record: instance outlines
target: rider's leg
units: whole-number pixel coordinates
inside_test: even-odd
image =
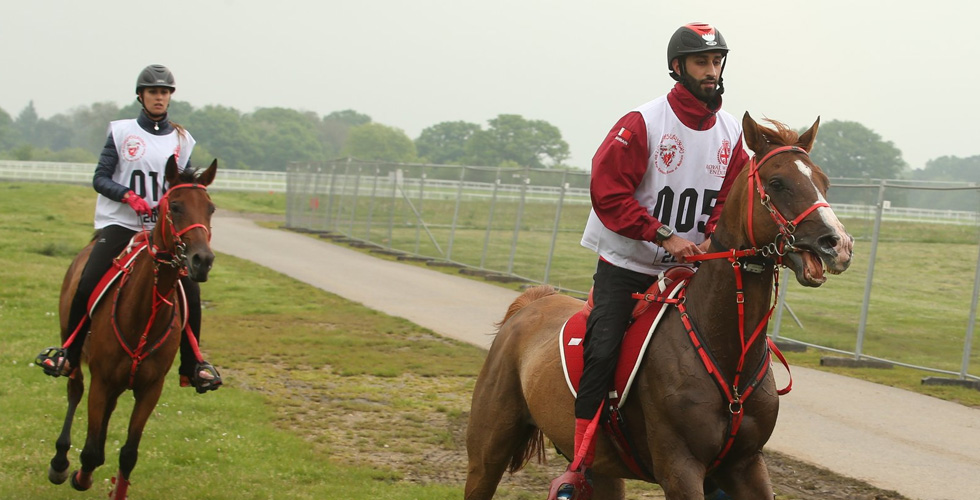
[[[593,296],[594,306],[589,316],[584,343],[584,367],[575,404],[576,428],[585,430],[596,414],[613,381],[622,338],[631,320],[631,315],[636,302],[632,297],[632,293],[641,293],[656,281],[656,277],[621,268],[600,260],[594,278]],[[591,466],[594,453],[594,439],[583,457],[585,467]],[[581,436],[576,432],[576,451],[581,446]]]
[[[180,349],[180,364],[178,370],[182,386],[195,386],[199,392],[217,389],[222,383],[221,378],[216,369],[206,361],[198,361],[197,355],[187,335],[182,335]],[[201,327],[201,310],[200,287],[198,283],[185,276],[180,279],[186,296],[188,308],[188,324],[190,332],[199,345]]]
[[[574,456],[567,472],[553,481],[549,498],[582,498],[591,495],[590,471],[594,458],[597,427],[602,414],[601,407],[615,375],[621,341],[631,319],[631,314],[636,302],[631,293],[642,292],[656,281],[655,277],[617,267],[600,259],[594,276],[593,297],[594,306],[588,318],[584,343],[584,367],[575,404],[576,429],[574,443]]]
[[[99,230],[92,250],[83,270],[69,310],[68,327],[69,333],[78,332],[64,352],[46,356],[38,356],[42,360],[40,364],[47,374],[54,376],[66,375],[80,365],[80,358],[89,327],[88,302],[92,293],[102,278],[112,265],[113,259],[119,255],[136,232],[120,226],[111,225]],[[45,351],[51,352],[54,347]]]

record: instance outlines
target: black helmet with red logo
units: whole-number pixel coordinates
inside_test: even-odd
[[[667,57],[668,69],[674,79],[678,81],[679,77],[673,70],[672,63],[674,59],[685,55],[703,52],[719,51],[726,55],[729,50],[724,38],[719,31],[709,24],[705,23],[691,23],[677,29],[671,37],[667,49]]]
[[[165,66],[157,64],[152,64],[143,69],[138,77],[136,85],[136,93],[138,94],[143,88],[152,87],[162,87],[169,88],[172,93],[176,91],[175,79],[172,72]]]

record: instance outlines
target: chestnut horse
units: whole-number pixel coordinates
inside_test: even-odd
[[[169,188],[158,206],[158,222],[148,236],[148,248],[137,255],[129,271],[112,284],[92,313],[90,330],[83,352],[90,370],[87,437],[81,455],[81,469],[71,475],[71,485],[81,492],[92,487],[92,472],[105,461],[105,443],[109,420],[119,397],[127,388],[132,390],[135,401],[129,424],[127,439],[120,451],[119,468],[111,498],[121,500],[126,498],[130,475],[137,461],[139,443],[145,426],[160,397],[165,379],[179,350],[183,308],[176,291],[181,272],[198,282],[206,281],[214,258],[209,242],[211,216],[215,209],[206,189],[216,176],[217,160],[199,176],[190,168],[180,173],[172,155],[167,164],[165,175]],[[68,452],[71,446],[71,430],[74,414],[84,392],[83,372],[79,368],[68,380],[68,410],[48,472],[50,482],[61,485],[69,476]],[[95,240],[82,250],[69,267],[62,286],[60,303],[61,337],[65,342],[72,332],[67,324],[70,305],[82,271]]]
[[[850,265],[853,241],[825,199],[829,180],[808,156],[816,137],[819,119],[801,136],[779,122],[770,121],[775,128],[759,125],[746,113],[743,119],[745,143],[757,155],[735,180],[712,238],[710,251],[684,290],[686,300],[667,309],[647,349],[630,393],[635,395],[621,410],[638,461],[654,477],[642,477],[624,464],[608,434],[598,433],[593,475],[594,498],[600,500],[625,499],[624,478],[659,482],[669,500],[703,500],[704,481],[710,477],[736,500],[774,498],[762,451],[775,426],[778,408],[777,390],[768,363],[770,352],[765,336],[779,265],[789,266],[803,286],[817,287],[826,281],[825,271],[837,275]],[[468,500],[491,499],[505,470],[515,472],[533,457],[543,458],[543,435],[569,458],[574,453],[574,397],[566,384],[559,352],[559,333],[565,321],[584,306],[580,300],[558,294],[549,286],[539,286],[526,291],[512,304],[504,317],[475,386],[467,433],[468,471],[464,497]],[[712,374],[691,340],[695,330],[717,368]],[[737,434],[728,439],[737,418]],[[759,366],[758,381],[751,380]]]

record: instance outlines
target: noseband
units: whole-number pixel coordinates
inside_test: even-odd
[[[754,156],[750,161],[748,177],[749,191],[751,192],[754,184],[760,196],[760,203],[767,209],[778,228],[780,235],[776,237],[775,250],[778,255],[783,255],[787,249],[792,249],[795,241],[794,233],[798,224],[815,210],[822,207],[829,207],[829,203],[817,201],[791,221],[786,219],[772,202],[770,197],[766,192],[759,173],[762,164],[778,154],[786,152],[793,152],[809,157],[808,152],[804,149],[797,146],[782,146],[769,151],[757,163]],[[758,247],[754,238],[753,217],[753,198],[750,193],[748,200],[747,218],[749,240],[753,247]]]

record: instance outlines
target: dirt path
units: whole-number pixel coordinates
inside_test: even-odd
[[[980,411],[921,395],[832,374],[795,367],[793,392],[781,400],[779,423],[767,449],[886,490],[892,490],[912,499],[941,500],[972,500],[980,489]],[[245,218],[225,216],[213,219],[215,250],[247,259],[327,291],[392,315],[402,317],[441,334],[488,348],[494,323],[500,319],[518,292],[424,268],[384,260],[298,234],[262,228]],[[867,495],[831,496],[827,493],[802,498],[876,498]]]

